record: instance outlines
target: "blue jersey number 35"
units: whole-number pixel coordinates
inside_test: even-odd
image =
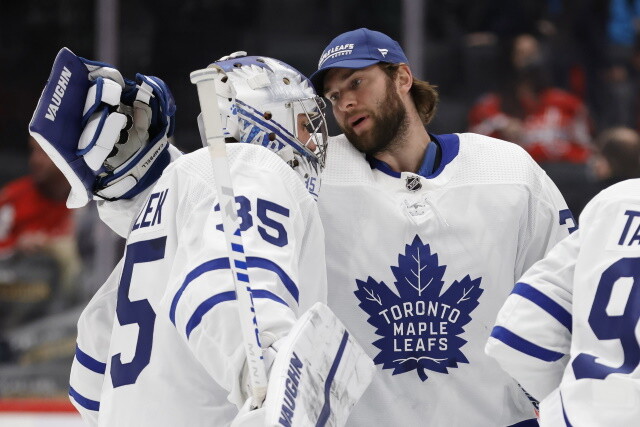
[[[259,220],[258,231],[263,240],[278,247],[282,247],[288,245],[288,235],[285,227],[279,220],[290,216],[289,209],[270,201],[258,198],[256,202],[255,214]],[[254,225],[251,202],[247,197],[241,195],[235,197],[238,207],[237,214],[241,221],[239,228],[242,233]],[[222,224],[217,224],[216,229],[222,231]],[[216,203],[214,210],[219,211],[220,205]]]

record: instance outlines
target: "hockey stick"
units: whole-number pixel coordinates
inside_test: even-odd
[[[225,143],[217,100],[216,81],[224,71],[211,67],[195,71],[190,74],[191,82],[197,86],[198,95],[202,113],[204,131],[212,163],[214,177],[223,219],[223,226],[238,305],[238,311],[247,360],[252,398],[252,408],[261,408],[265,398],[267,387],[267,376],[261,348],[254,304],[252,298],[246,259],[239,226],[238,228],[235,198],[232,186],[230,170],[226,153]],[[223,80],[218,84],[226,84]]]

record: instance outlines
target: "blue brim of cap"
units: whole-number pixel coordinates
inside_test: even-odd
[[[343,68],[356,69],[365,68],[378,63],[382,61],[375,59],[369,59],[365,60],[361,59],[348,59],[335,62],[327,66],[321,68],[314,73],[309,78],[313,85],[318,95],[323,96],[323,82],[325,73],[329,70],[335,68]]]

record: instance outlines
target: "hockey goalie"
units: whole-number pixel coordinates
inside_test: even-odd
[[[206,148],[182,156],[169,142],[174,130],[175,104],[166,83],[155,77],[138,74],[135,80],[125,80],[113,66],[80,58],[67,49],[60,50],[30,125],[30,132],[73,185],[68,205],[76,208],[97,199],[102,219],[127,240],[125,256],[85,309],[79,321],[77,349],[70,380],[70,398],[89,424],[105,426],[140,426],[307,425],[344,425],[350,410],[371,380],[374,364],[327,307],[323,234],[315,201],[324,159],[326,128],[321,102],[306,78],[290,66],[274,59],[235,54],[218,61],[220,92],[215,94],[227,141],[226,151],[242,243],[232,249],[243,254],[244,264],[231,260],[222,227],[223,196],[215,188],[216,177]],[[266,400],[256,399],[239,319],[240,311],[232,271],[248,286],[255,310],[255,337],[261,348],[260,360],[269,377]]]

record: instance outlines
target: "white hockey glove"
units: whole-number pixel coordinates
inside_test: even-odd
[[[168,138],[172,136],[174,128],[175,102],[166,84],[160,78],[136,74],[136,81],[124,80],[119,71],[107,64],[88,60],[78,57],[66,48],[62,48],[55,59],[49,79],[43,91],[28,130],[65,176],[71,185],[71,191],[66,206],[73,208],[84,206],[92,198],[108,200],[130,199],[154,183],[170,161]]]
[[[372,380],[375,369],[373,362],[332,311],[323,303],[317,303],[300,317],[287,336],[277,342],[277,354],[270,370],[266,399],[262,408],[251,410],[248,399],[231,425],[232,427],[277,426],[309,426],[318,425],[336,427],[344,426],[353,407],[360,398]]]

